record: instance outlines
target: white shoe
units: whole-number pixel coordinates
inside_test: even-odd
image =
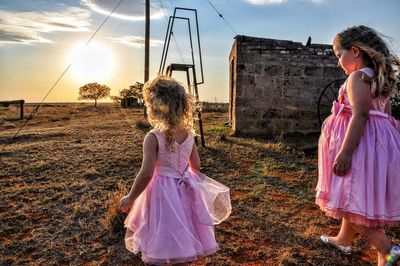
[[[396,266],[397,264],[400,260],[400,247],[399,245],[395,245],[391,247],[390,253],[388,259],[385,265],[386,266]]]
[[[345,255],[351,255],[351,246],[345,246],[337,244],[334,243],[330,241],[328,236],[326,235],[322,235],[320,238],[322,242],[326,244],[336,248],[337,249],[342,253]]]

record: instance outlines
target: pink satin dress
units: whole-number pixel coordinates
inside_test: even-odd
[[[336,218],[345,218],[353,223],[369,227],[390,226],[400,226],[400,123],[385,111],[391,99],[382,97],[372,98],[372,107],[362,136],[352,156],[351,168],[345,176],[336,176],[332,169],[334,160],[339,151],[344,140],[348,125],[352,116],[352,111],[346,90],[346,82],[340,87],[338,101],[333,101],[332,113],[324,122],[319,142],[318,161],[318,168],[319,172],[316,197],[316,202],[327,215]],[[372,78],[374,74],[373,69],[365,68],[360,70]]]

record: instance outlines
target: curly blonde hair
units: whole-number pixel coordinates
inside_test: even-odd
[[[166,148],[171,150],[173,141],[172,132],[177,129],[183,129],[194,134],[193,123],[193,111],[195,107],[195,99],[191,94],[187,93],[184,87],[179,83],[173,79],[166,76],[162,76],[160,75],[153,80],[146,82],[143,87],[143,95],[149,122],[152,126],[154,131],[155,129],[166,133]]]
[[[334,39],[334,44],[338,45],[342,48],[348,50],[353,46],[358,47],[362,52],[364,56],[364,63],[375,71],[375,75],[373,78],[377,85],[376,96],[382,95],[385,96],[391,95],[393,91],[397,89],[400,81],[399,73],[400,63],[399,58],[389,51],[388,46],[379,33],[369,27],[361,25],[362,26],[357,26],[351,27],[337,34]]]

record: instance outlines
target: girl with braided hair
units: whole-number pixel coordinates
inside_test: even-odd
[[[337,236],[333,237],[322,235],[321,240],[325,243],[335,247],[345,254],[351,254],[351,242],[356,231],[374,246],[378,255],[378,265],[395,265],[400,258],[400,246],[393,244],[380,227],[387,226],[400,226],[400,123],[391,116],[391,108],[390,95],[398,89],[400,60],[390,52],[387,45],[376,31],[366,26],[355,26],[338,33],[334,38],[333,49],[340,66],[348,77],[339,90],[338,100],[333,102],[332,113],[325,121],[322,127],[319,143],[318,163],[319,173],[317,188],[316,202],[327,215],[342,220],[340,231]]]
[[[145,137],[143,143],[143,160],[141,169],[137,175],[129,193],[121,199],[119,207],[121,211],[129,213],[125,221],[126,232],[125,239],[125,245],[128,250],[134,253],[141,253],[142,259],[146,264],[157,265],[168,265],[177,264],[184,265],[188,262],[196,260],[199,256],[205,256],[216,252],[218,248],[215,238],[214,225],[218,224],[227,219],[231,212],[231,206],[229,188],[210,178],[200,172],[200,159],[194,139],[192,114],[195,107],[195,101],[182,85],[168,77],[160,76],[155,79],[146,83],[143,88],[144,101],[148,112],[148,119],[153,128]]]

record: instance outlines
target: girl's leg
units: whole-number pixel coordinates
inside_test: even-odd
[[[334,244],[338,244],[344,246],[350,246],[355,233],[357,233],[356,232],[351,223],[347,221],[347,220],[343,218],[340,230],[337,236],[335,237],[329,237],[329,241],[333,242]]]
[[[364,226],[352,224],[352,227],[373,245],[376,250],[377,250],[378,254],[378,265],[384,265],[386,261],[386,256],[390,253],[391,245],[392,247],[392,243],[391,241],[381,229],[377,228],[369,228]]]
[[[380,266],[384,266],[385,265],[387,260],[386,261],[386,256],[378,251],[377,250],[378,256],[378,264],[376,265]]]

